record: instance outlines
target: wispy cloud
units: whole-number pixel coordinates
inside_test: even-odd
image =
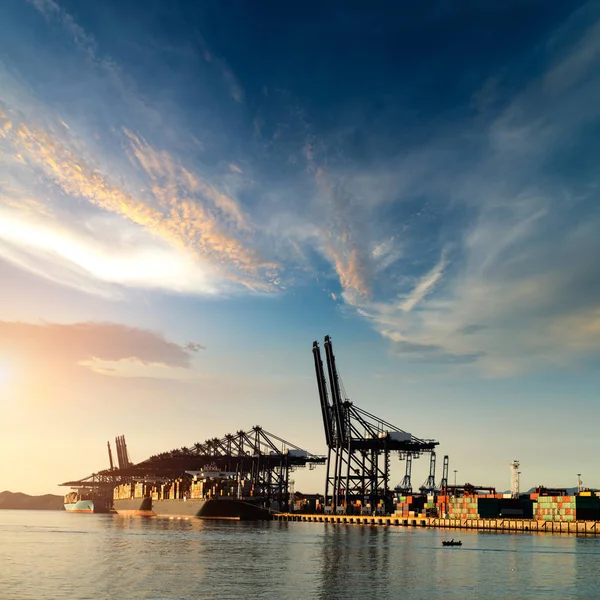
[[[543,79],[543,91],[554,93],[558,91],[567,89],[588,76],[589,71],[595,67],[600,57],[600,22],[592,22],[582,37],[575,44],[565,56],[560,58],[557,62],[545,75]],[[584,13],[589,12],[594,3],[590,3],[575,13],[571,19],[575,17],[585,17]],[[566,25],[573,24],[568,21]]]
[[[89,59],[96,60],[96,45],[93,36],[88,35],[85,31],[74,19],[69,13],[62,9],[60,5],[53,0],[26,0],[48,19],[56,19],[66,29],[77,45],[87,56]]]
[[[23,218],[18,211],[14,213],[0,211],[0,253],[4,259],[43,278],[87,292],[111,298],[123,296],[119,291],[114,289],[114,284],[159,289],[196,294],[216,294],[222,291],[222,286],[210,274],[211,270],[208,265],[203,266],[197,259],[168,246],[156,242],[149,233],[126,227],[117,219],[89,220],[88,225],[94,228],[96,234],[105,239],[96,240],[88,234],[90,230],[78,232],[53,220],[38,220],[38,210],[27,212],[27,218]]]
[[[233,198],[196,174],[191,172],[182,165],[178,163],[172,155],[165,151],[159,151],[152,147],[144,140],[130,131],[124,130],[131,143],[131,152],[152,183],[152,190],[157,198],[164,204],[179,200],[182,196],[199,199],[212,205],[213,209],[219,211],[224,219],[233,222],[237,229],[246,231],[250,229],[249,219],[238,202]]]
[[[436,266],[429,272],[424,275],[418,282],[410,294],[400,305],[400,309],[406,312],[410,312],[416,305],[420,303],[427,294],[431,292],[437,283],[441,278],[446,265],[446,260],[443,254]]]
[[[215,65],[220,72],[229,89],[231,97],[238,103],[243,103],[244,99],[244,92],[240,83],[233,72],[224,60],[216,56],[211,52],[207,48],[203,38],[197,32],[203,51],[204,59],[208,62]]]
[[[436,160],[435,139],[426,176],[420,186],[421,193],[433,197],[444,189],[453,209],[469,216],[451,220],[454,230],[442,226],[432,240],[435,248],[451,247],[436,263],[419,256],[418,264],[430,266],[397,280],[397,285],[408,291],[399,294],[402,300],[377,298],[360,306],[359,314],[392,343],[392,350],[405,360],[452,364],[478,364],[490,375],[503,376],[526,370],[566,364],[600,350],[600,336],[597,325],[600,291],[595,255],[600,255],[600,239],[595,232],[600,224],[597,175],[592,172],[581,178],[571,175],[559,161],[566,156],[565,144],[580,156],[598,155],[598,144],[587,145],[583,131],[600,116],[599,104],[590,102],[589,93],[600,91],[600,54],[598,50],[598,21],[593,21],[573,44],[562,47],[544,73],[511,96],[509,103],[500,81],[485,94],[503,94],[505,109],[496,113],[489,107],[501,104],[498,98],[479,107],[478,128],[483,117],[488,122],[479,137],[477,155],[467,154],[458,142],[456,155],[464,157],[449,173],[443,161]],[[419,245],[413,235],[404,240],[406,255],[415,258]],[[395,176],[406,182],[401,168],[396,166]],[[473,130],[469,122],[460,125],[463,130]]]
[[[0,234],[6,243],[28,246],[38,252],[54,253],[103,280],[135,285],[146,284],[160,285],[160,278],[172,289],[204,291],[211,294],[219,287],[218,280],[259,290],[271,289],[277,266],[273,261],[265,261],[243,239],[251,240],[252,226],[237,201],[225,192],[183,166],[167,152],[154,149],[142,139],[127,131],[130,156],[141,169],[148,184],[147,189],[134,192],[115,182],[81,153],[82,144],[67,130],[48,130],[28,121],[14,108],[10,119],[5,108],[0,115],[0,128],[5,149],[4,160],[12,163],[10,170],[13,174],[19,172],[33,173],[54,186],[63,198],[77,199],[126,220],[164,242],[164,247],[130,252],[131,259],[109,259],[110,251],[102,250],[77,233],[51,219],[43,221],[44,212],[39,210],[34,220],[7,214]],[[6,188],[0,197],[5,207],[33,209],[41,205],[15,190],[10,194]],[[169,247],[185,253],[178,260],[172,252],[173,266],[164,263],[169,260]],[[175,276],[165,274],[162,264]]]
[[[88,67],[102,73],[116,93],[127,103],[132,107],[136,114],[143,116],[156,127],[164,125],[159,112],[153,108],[149,104],[139,93],[133,80],[129,77],[115,60],[101,52],[94,36],[83,28],[70,13],[54,0],[25,0],[34,7],[52,24],[57,23],[65,32],[71,42],[84,58]]]
[[[0,233],[10,260],[34,267],[42,254],[72,265],[69,276],[39,266],[56,280],[88,276],[93,280],[210,293],[239,288],[272,291],[319,280],[318,290],[346,304],[391,342],[391,349],[405,360],[482,365],[490,372],[505,373],[548,361],[558,362],[600,346],[595,325],[600,298],[594,257],[600,253],[597,173],[588,167],[600,158],[597,144],[586,137],[599,117],[600,61],[597,5],[590,3],[532,51],[544,54],[531,62],[546,68],[517,87],[509,63],[492,74],[452,117],[399,107],[406,112],[407,135],[385,112],[346,106],[320,130],[293,92],[273,85],[246,103],[241,85],[224,59],[215,57],[198,32],[194,66],[217,74],[211,81],[234,115],[232,127],[218,110],[184,137],[182,128],[161,135],[153,125],[161,113],[151,108],[115,61],[105,58],[95,40],[53,0],[30,0],[46,18],[61,25],[89,65],[107,75],[129,104],[147,107],[129,121],[113,115],[102,132],[96,123],[91,136],[69,120],[69,129],[54,125],[66,120],[48,107],[24,108],[14,94],[0,106],[0,142],[5,178],[0,196],[8,223]],[[178,136],[203,142],[174,143]],[[403,104],[393,92],[389,104]],[[133,276],[136,264],[144,275]]]
[[[231,291],[240,287],[256,291],[273,291],[280,280],[277,261],[262,256],[264,252],[250,217],[233,194],[224,173],[207,174],[163,148],[148,143],[133,124],[122,124],[116,111],[104,132],[96,132],[92,138],[81,134],[81,128],[66,126],[62,116],[42,103],[22,99],[29,93],[5,71],[3,81],[9,94],[0,96],[0,153],[13,184],[4,184],[0,199],[5,206],[22,212],[28,206],[32,218],[18,217],[20,225],[5,235],[5,257],[34,269],[43,253],[46,262],[55,262],[51,255],[59,256],[63,264],[37,269],[53,279],[97,292],[97,284],[83,284],[83,273],[102,281],[213,294],[216,290]],[[155,127],[162,117],[136,91],[136,85],[114,60],[103,54],[95,39],[56,0],[28,0],[48,21],[58,23],[87,63],[86,76],[110,82],[111,92],[134,108],[141,127]],[[146,247],[125,253],[122,268],[115,268],[110,249],[100,247],[81,234],[81,223],[90,223],[90,213],[68,214],[68,199],[90,205],[124,220],[121,224],[113,219],[109,227],[124,230],[124,238],[130,235],[132,223],[159,242],[153,246],[149,236],[145,241]],[[241,101],[244,93],[225,62],[213,56],[202,39],[203,55],[221,70],[236,100]],[[61,221],[40,218],[49,206],[66,208],[60,212]],[[125,151],[130,163],[119,162],[105,149],[115,150],[115,142],[120,143],[117,153]],[[43,187],[47,202],[31,199]],[[230,161],[228,171],[241,175],[241,169]],[[156,261],[155,277],[144,264]],[[163,273],[171,259],[176,263],[169,269],[173,276]],[[133,267],[137,262],[141,276],[133,276]],[[35,253],[36,260],[28,259],[29,249]],[[76,278],[65,272],[74,270],[78,271]],[[7,217],[15,224],[15,215],[7,213]]]
[[[345,301],[352,305],[357,305],[371,297],[371,289],[368,272],[371,260],[368,252],[364,245],[363,238],[357,230],[361,226],[360,222],[354,219],[351,196],[342,181],[333,180],[316,158],[316,138],[309,130],[304,133],[305,139],[301,151],[305,158],[309,174],[314,177],[315,191],[315,220],[310,242],[316,243],[321,252],[334,268],[342,288]],[[301,113],[301,122],[305,119]]]

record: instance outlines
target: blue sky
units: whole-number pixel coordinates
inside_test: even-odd
[[[600,357],[600,209],[597,167],[600,150],[600,3],[484,2],[468,8],[440,0],[416,7],[404,3],[266,2],[176,2],[8,0],[0,6],[0,398],[5,418],[0,426],[1,488],[38,492],[105,466],[104,441],[124,432],[134,459],[257,424],[316,453],[325,451],[310,352],[313,340],[332,335],[345,387],[352,401],[421,437],[436,438],[458,472],[472,482],[509,488],[509,461],[521,459],[524,485],[572,485],[580,471],[586,483],[600,486],[594,461]],[[322,473],[298,474],[298,487],[321,489]],[[32,481],[24,466],[36,463],[43,474]],[[415,466],[415,479],[426,478],[427,464]]]

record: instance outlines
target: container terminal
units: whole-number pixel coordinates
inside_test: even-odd
[[[347,398],[337,367],[331,337],[325,336],[323,346],[326,363],[325,369],[319,344],[315,341],[312,348],[317,388],[327,452],[323,455],[314,454],[258,427],[155,455],[135,465],[130,461],[124,436],[116,437],[117,466],[108,443],[109,467],[84,479],[60,484],[73,489],[65,498],[65,509],[74,512],[104,512],[108,510],[127,515],[212,518],[251,520],[270,518],[339,523],[388,524],[526,531],[558,531],[600,534],[600,492],[583,488],[580,480],[576,493],[541,486],[523,495],[519,489],[519,460],[511,463],[511,493],[497,493],[493,486],[449,483],[449,456],[443,455],[441,479],[436,480],[437,440],[419,438],[360,408]],[[320,467],[325,469],[324,494],[306,495],[293,491],[290,476],[297,469]],[[412,462],[424,455],[429,457],[429,476],[417,489],[412,488]],[[391,485],[390,464],[393,456],[404,462],[404,477],[395,487]]]

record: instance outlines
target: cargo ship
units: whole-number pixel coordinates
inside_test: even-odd
[[[159,481],[139,481],[123,484],[114,489],[113,504],[114,510],[119,514],[131,516],[186,517],[205,519],[248,520],[269,520],[273,517],[270,508],[265,506],[253,493],[252,486],[246,481],[237,481],[237,473],[222,471],[214,467],[209,467],[199,471],[186,471],[184,476],[175,479]]]
[[[235,499],[209,499],[205,500],[193,499],[174,499],[154,500],[148,497],[141,499],[118,499],[113,501],[116,514],[131,516],[147,516],[181,518],[193,517],[202,519],[239,520],[247,521],[254,520],[268,520],[272,519],[272,513],[267,509],[258,505]]]
[[[85,488],[79,488],[73,490],[65,495],[64,500],[64,507],[67,512],[74,513],[91,513],[102,514],[109,513],[111,509],[110,502],[110,498],[100,493],[96,490]]]
[[[114,489],[120,491],[120,498],[113,498],[113,509],[117,514],[129,516],[157,516],[152,510],[152,498],[146,497],[137,497],[133,496],[129,497],[124,497],[122,492],[125,487],[129,488],[130,484],[126,484]]]

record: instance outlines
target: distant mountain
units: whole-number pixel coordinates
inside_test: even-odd
[[[573,495],[578,491],[578,487],[569,487],[571,488],[566,488],[567,492],[567,495]],[[530,488],[529,490],[519,492],[522,494],[530,494],[535,492],[536,488]],[[506,490],[503,492],[497,492],[499,493],[506,494],[510,494],[512,490]]]
[[[0,509],[18,509],[41,510],[64,510],[64,500],[62,496],[49,494],[37,496],[32,496],[18,492],[14,493],[9,491],[4,491],[0,493]]]

